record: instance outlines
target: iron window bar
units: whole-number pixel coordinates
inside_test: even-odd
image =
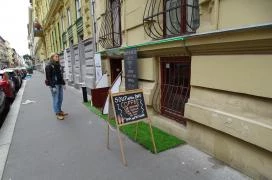
[[[154,39],[160,39],[170,37],[179,36],[181,35],[195,33],[199,25],[199,0],[148,0],[145,7],[144,15],[143,19],[144,27],[146,34],[150,37]]]
[[[121,20],[120,16],[121,6],[120,0],[107,0],[106,3],[106,10],[104,14],[102,15],[101,19],[101,25],[99,35],[99,42],[102,47],[106,49],[120,47],[121,45]]]

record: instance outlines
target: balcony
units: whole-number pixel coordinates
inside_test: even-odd
[[[67,42],[67,33],[65,32],[63,32],[62,36],[62,40],[64,44]]]
[[[34,28],[33,33],[34,31],[34,37],[42,37],[43,35],[43,30],[35,30]]]
[[[34,38],[35,37],[42,37],[43,35],[43,29],[40,23],[36,20],[35,21],[33,25]]]
[[[77,32],[79,34],[83,32],[83,18],[81,17],[79,18],[78,18],[76,22]]]
[[[68,29],[67,31],[68,35],[68,39],[72,39],[73,37],[73,26],[71,25]]]
[[[146,4],[143,20],[144,26],[145,31],[147,35],[153,39],[160,39],[178,36],[195,33],[199,26],[199,0],[148,0]]]

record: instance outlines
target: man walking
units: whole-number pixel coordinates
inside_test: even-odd
[[[57,53],[53,53],[50,57],[50,61],[47,65],[45,69],[46,75],[46,82],[45,80],[46,85],[50,87],[51,92],[53,99],[53,109],[56,114],[57,119],[62,120],[65,118],[63,117],[69,114],[63,112],[61,106],[62,108],[63,94],[63,86],[65,86],[65,81],[64,81],[62,72],[61,67],[59,61],[59,57]]]

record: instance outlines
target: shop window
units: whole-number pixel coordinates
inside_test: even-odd
[[[102,15],[101,19],[102,18],[100,30],[99,35],[99,42],[101,46],[107,49],[110,48],[120,47],[121,45],[121,20],[120,16],[121,6],[120,0],[107,0],[106,7],[106,12]]]
[[[154,39],[159,39],[187,34],[195,33],[199,25],[199,0],[148,0],[146,4],[144,16],[143,20],[144,24],[145,31],[147,35]]]

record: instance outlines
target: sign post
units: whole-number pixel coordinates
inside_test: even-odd
[[[109,95],[111,99],[111,103],[113,110],[115,118],[116,125],[117,127],[118,138],[122,157],[122,162],[126,167],[127,163],[125,156],[123,144],[120,133],[120,127],[136,123],[135,136],[135,140],[137,139],[138,131],[138,123],[143,120],[146,119],[148,120],[150,131],[151,140],[153,145],[154,152],[157,153],[151,122],[151,120],[148,116],[143,94],[143,91],[138,89],[139,90],[134,90],[118,93],[109,93]],[[109,148],[109,130],[108,128],[107,139],[107,148]],[[108,122],[110,119],[110,115],[108,115]],[[109,129],[109,124],[108,127]]]
[[[137,58],[137,52],[136,48],[125,49],[124,59],[125,67],[125,86],[126,90],[129,90],[138,89],[138,83]]]

